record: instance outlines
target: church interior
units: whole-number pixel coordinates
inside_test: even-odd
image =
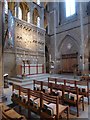
[[[47,119],[56,120],[61,120],[65,119],[69,120],[73,118],[78,119],[84,119],[89,118],[90,108],[90,95],[89,91],[90,83],[90,39],[90,30],[90,1],[85,2],[73,0],[65,0],[61,2],[50,1],[46,2],[38,0],[26,1],[28,0],[20,1],[12,1],[5,0],[0,2],[0,63],[0,120],[32,120],[36,119],[40,120],[49,120]]]

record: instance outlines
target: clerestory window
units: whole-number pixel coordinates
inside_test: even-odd
[[[65,0],[66,10],[66,17],[69,17],[75,14],[76,12],[75,4],[75,0]]]

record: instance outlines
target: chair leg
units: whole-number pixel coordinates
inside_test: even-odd
[[[69,107],[67,107],[67,120],[69,120]]]
[[[79,108],[77,103],[77,117],[79,117]]]
[[[82,109],[84,112],[84,95],[82,98]]]
[[[19,106],[19,113],[21,113],[21,106]]]
[[[88,96],[88,106],[89,104],[89,94]]]
[[[28,108],[28,120],[31,116],[31,112]]]

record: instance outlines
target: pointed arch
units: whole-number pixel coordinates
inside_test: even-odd
[[[44,26],[45,30],[47,26],[47,15],[48,14],[44,13]]]
[[[37,20],[39,16],[40,18],[37,8],[34,8],[33,15],[33,24],[37,25]]]
[[[40,27],[40,17],[38,15],[37,20],[37,27]]]
[[[66,35],[62,40],[58,47],[58,50],[59,52],[62,45],[62,44],[66,43],[64,42],[68,40],[69,42],[69,40],[73,42],[74,42],[77,47],[78,51],[79,49],[80,45],[79,47],[79,42],[73,37],[70,35]]]
[[[8,4],[7,0],[4,0],[4,1],[5,13],[8,14]]]
[[[18,18],[21,20],[22,20],[22,10],[20,6],[18,8]],[[16,15],[17,9],[17,5],[15,8],[15,17],[17,17]]]
[[[30,10],[27,14],[27,22],[30,23]]]

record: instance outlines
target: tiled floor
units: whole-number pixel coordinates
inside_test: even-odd
[[[12,91],[12,87],[13,86],[9,85],[9,88],[5,88],[3,92],[3,94],[7,97],[7,101],[3,101],[6,102],[4,103],[8,105],[12,103],[11,98]],[[88,107],[87,100],[88,99],[85,99],[86,103],[85,101],[85,111],[80,111],[80,115],[79,118],[88,118],[90,111],[90,104]],[[70,75],[72,76],[68,75],[53,75],[51,76],[55,77],[53,76],[66,78],[73,79],[74,79],[74,76]],[[32,84],[28,86],[24,86],[27,87],[32,89],[33,88]],[[77,115],[72,115],[71,113],[70,117],[73,118],[77,117],[75,116]],[[33,117],[37,116],[34,114],[33,114],[32,113]],[[46,80],[44,81],[47,81],[47,77]],[[76,109],[71,108],[74,110]],[[78,79],[80,78],[78,77],[77,77]],[[30,118],[30,120],[31,120],[31,119]]]

